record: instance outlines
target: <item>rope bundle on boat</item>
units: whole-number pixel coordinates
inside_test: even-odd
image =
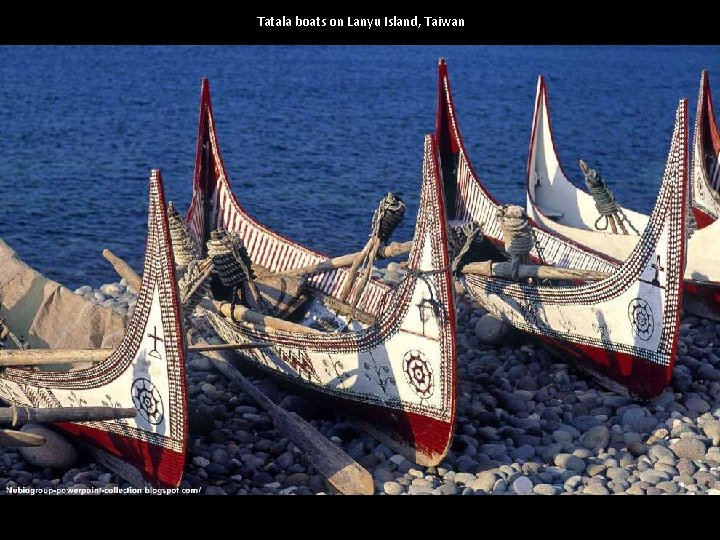
[[[349,273],[340,295],[340,301],[345,302],[352,291],[359,268],[365,266],[353,299],[349,302],[352,309],[350,317],[352,318],[364,290],[369,280],[378,251],[382,244],[387,242],[394,231],[404,218],[406,206],[403,200],[392,193],[388,193],[381,201],[374,213],[369,241],[351,266]]]
[[[406,209],[406,205],[402,199],[390,192],[383,198],[375,212],[373,219],[373,228],[370,237],[377,236],[382,243],[387,243],[390,237],[397,227],[403,220]]]
[[[265,304],[254,282],[255,275],[252,269],[252,262],[242,240],[239,235],[228,233],[223,227],[211,232],[207,245],[208,257],[212,259],[213,266],[223,285],[233,289],[233,302],[240,297],[243,285],[247,284],[247,290],[252,297],[252,301],[259,309],[264,310]]]
[[[190,231],[188,226],[179,214],[174,206],[173,202],[169,202],[167,209],[168,220],[170,236],[176,265],[181,267],[185,267],[192,261],[199,257],[199,250],[196,242]]]
[[[241,283],[254,279],[252,271],[250,258],[241,239],[237,236],[228,234],[225,229],[221,228],[211,232],[207,245],[207,252],[222,283],[228,287],[238,287]]]
[[[624,225],[624,221],[632,228],[635,234],[640,234],[632,224],[617,203],[613,194],[607,186],[604,180],[595,169],[590,169],[584,161],[580,159],[579,164],[584,176],[586,187],[593,198],[597,209],[600,215],[595,223],[596,230],[605,231],[610,226],[614,234],[617,234],[616,222],[621,229],[626,236],[628,233]],[[599,225],[604,218],[604,226]]]
[[[511,257],[512,268],[511,277],[514,280],[518,280],[518,273],[520,264],[528,264],[530,260],[529,256],[534,244],[534,237],[525,212],[521,207],[512,205],[505,205],[498,208],[496,215],[502,231],[506,250]]]
[[[474,222],[469,222],[460,226],[454,227],[450,227],[448,238],[450,246],[455,254],[454,258],[451,265],[451,271],[456,272],[461,268],[467,255],[472,259],[472,251],[474,247],[478,247],[483,243],[484,239],[482,232],[482,226]]]

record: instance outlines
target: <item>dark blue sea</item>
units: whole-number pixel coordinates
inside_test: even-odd
[[[64,47],[0,47],[0,234],[31,266],[73,288],[118,280],[100,253],[108,246],[139,270],[145,246],[147,177],[151,168],[163,169],[168,197],[184,212],[191,192],[201,77],[210,77],[220,145],[236,192],[247,209],[263,223],[307,245],[333,255],[354,251],[364,244],[376,202],[389,190],[402,194],[411,207],[396,239],[411,238],[421,177],[423,134],[434,130],[438,56],[447,57],[461,127],[471,158],[487,187],[502,201],[524,204],[524,179],[537,75],[547,76],[557,144],[564,166],[578,184],[581,179],[576,163],[580,156],[599,169],[623,204],[647,213],[652,208],[663,168],[678,99],[688,96],[693,113],[701,68],[708,66],[716,94],[720,96],[720,48],[692,47],[547,46],[427,47],[372,46]]]

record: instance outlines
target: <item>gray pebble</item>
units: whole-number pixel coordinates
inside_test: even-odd
[[[637,457],[645,454],[648,450],[648,446],[639,441],[633,441],[627,445],[628,450],[632,455]]]
[[[196,456],[198,457],[193,458],[193,463],[197,466],[201,468],[206,468],[209,464],[210,466],[210,460],[200,456]]]
[[[671,481],[664,481],[660,482],[656,485],[657,489],[669,494],[674,494],[678,492],[678,485]]]
[[[716,446],[720,445],[720,421],[716,420],[712,420],[704,422],[702,429],[706,436],[712,440],[712,445]]]
[[[211,361],[207,358],[203,356],[198,355],[189,362],[189,367],[194,370],[199,371],[205,372],[212,371],[213,369]]]
[[[594,463],[587,466],[585,472],[587,476],[592,477],[602,474],[606,471],[607,467],[604,463]]]
[[[676,467],[681,475],[685,475],[692,476],[697,470],[694,464],[690,460],[686,459],[681,459],[676,462]]]
[[[438,487],[437,489],[440,495],[456,495],[458,492],[457,484],[453,483],[445,483]]]
[[[591,450],[598,451],[602,450],[607,447],[610,441],[610,432],[608,428],[602,424],[598,426],[595,426],[587,430],[580,438],[580,444]]]
[[[285,483],[289,485],[299,486],[308,484],[310,479],[307,474],[302,472],[298,472],[290,475],[285,479]]]
[[[583,493],[593,495],[609,495],[609,490],[604,486],[600,484],[590,484],[584,487]]]
[[[533,492],[539,495],[557,495],[557,488],[550,484],[544,483],[542,484],[534,485]]]
[[[554,462],[556,466],[578,472],[583,472],[585,469],[585,465],[584,461],[580,458],[571,454],[562,453],[555,456]]]
[[[24,447],[19,449],[20,454],[26,462],[38,468],[63,469],[69,469],[78,461],[78,453],[74,446],[63,436],[48,428],[42,425],[29,423],[23,426],[20,431],[34,434],[42,436],[45,440],[45,444],[38,447]]]
[[[476,477],[472,474],[462,472],[464,473],[456,473],[454,478],[454,482],[458,484],[469,485],[475,481]]]
[[[685,406],[689,410],[699,414],[702,414],[709,411],[710,407],[708,403],[703,399],[698,396],[699,395],[694,394],[689,396],[685,401]]]
[[[675,455],[670,449],[658,444],[654,444],[648,451],[648,455],[653,461],[657,461],[661,463],[675,464],[676,459]]]
[[[669,474],[662,472],[658,471],[654,469],[647,469],[649,470],[643,471],[639,474],[639,478],[643,481],[649,484],[656,484],[660,482],[670,480]]]
[[[431,495],[432,493],[432,488],[426,487],[422,487],[414,485],[411,485],[408,490],[409,495]]]
[[[688,437],[672,443],[670,447],[677,457],[692,460],[700,460],[704,458],[707,450],[705,444],[695,437]]]
[[[516,449],[513,450],[510,455],[516,461],[522,460],[523,461],[527,461],[533,458],[536,454],[535,448],[529,445],[525,444]]]
[[[512,327],[506,322],[495,317],[489,314],[485,314],[477,323],[475,327],[475,335],[481,342],[488,345],[497,345],[503,342],[509,335]]]
[[[520,476],[512,482],[512,488],[515,493],[519,495],[530,495],[533,491],[533,484],[531,480],[525,476]]]
[[[494,472],[490,471],[483,471],[476,476],[478,477],[466,485],[476,491],[482,490],[488,493],[491,493],[496,481],[498,480],[498,476]]]

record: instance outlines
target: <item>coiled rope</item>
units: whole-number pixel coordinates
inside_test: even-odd
[[[610,226],[614,234],[617,234],[616,221],[626,236],[628,233],[624,225],[624,221],[631,227],[636,234],[640,234],[627,217],[622,209],[618,205],[613,194],[607,186],[604,180],[596,170],[589,168],[585,162],[581,159],[579,163],[584,176],[585,184],[590,194],[593,198],[597,209],[600,215],[594,225],[597,230],[604,231]],[[605,219],[604,226],[599,225]]]
[[[484,241],[482,230],[482,226],[474,222],[468,222],[460,226],[450,228],[448,239],[453,252],[456,254],[451,265],[451,272],[456,272],[460,269],[464,261],[463,260],[473,247],[481,245]]]
[[[222,284],[233,289],[232,305],[240,299],[243,284],[247,284],[247,289],[256,307],[263,312],[267,307],[254,282],[255,275],[252,269],[252,262],[242,240],[239,235],[228,233],[223,227],[211,232],[210,238],[207,243],[207,249],[208,255],[212,260],[214,268],[219,277]]]
[[[381,201],[373,216],[373,227],[370,237],[377,236],[382,243],[386,243],[394,231],[404,218],[406,209],[406,205],[401,198],[390,192]]]
[[[196,242],[187,225],[175,208],[173,202],[169,202],[167,212],[170,236],[176,265],[181,267],[185,267],[192,261],[199,257],[199,250]]]
[[[505,205],[497,209],[496,216],[499,222],[503,235],[505,249],[511,257],[511,279],[518,280],[519,265],[530,263],[529,256],[534,244],[534,237],[525,212],[521,207],[512,205]]]

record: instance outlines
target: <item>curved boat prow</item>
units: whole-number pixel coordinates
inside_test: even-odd
[[[703,69],[701,76],[695,120],[695,125],[693,142],[691,196],[693,211],[698,229],[702,229],[713,223],[720,217],[720,151],[720,131],[717,126],[713,103],[708,70]]]
[[[191,201],[186,221],[203,253],[206,251],[206,244],[213,229],[222,228],[240,236],[254,266],[273,272],[283,272],[318,263],[327,259],[325,255],[299,244],[272,230],[248,214],[232,190],[230,179],[219,147],[208,79],[202,80],[198,137]],[[348,269],[338,269],[309,277],[310,285],[326,294],[333,296],[340,292],[349,276]],[[358,309],[375,316],[383,309],[382,301],[389,288],[371,278],[358,303]]]
[[[94,422],[56,424],[57,428],[81,441],[104,463],[135,485],[151,484],[156,487],[172,488],[180,484],[184,472],[187,435],[185,368],[186,345],[170,240],[162,178],[159,170],[154,170],[150,176],[148,232],[141,287],[138,293],[137,304],[119,346],[107,359],[87,369],[67,372],[48,372],[26,369],[7,369],[0,371],[0,398],[12,403],[35,407],[107,406],[137,409],[137,415],[134,419]]]
[[[576,238],[568,234],[567,227],[594,232],[601,235],[596,226],[598,215],[593,197],[573,184],[563,169],[557,151],[551,124],[547,84],[545,78],[541,75],[538,80],[527,166],[527,214],[541,226],[553,230],[568,237]],[[647,216],[622,208],[623,212],[638,231],[642,231],[647,224]],[[637,241],[637,236],[633,236],[626,243],[623,256],[613,253],[608,254],[622,261]],[[623,241],[622,237],[615,235],[609,238],[610,242]],[[594,248],[591,242],[588,247]]]

